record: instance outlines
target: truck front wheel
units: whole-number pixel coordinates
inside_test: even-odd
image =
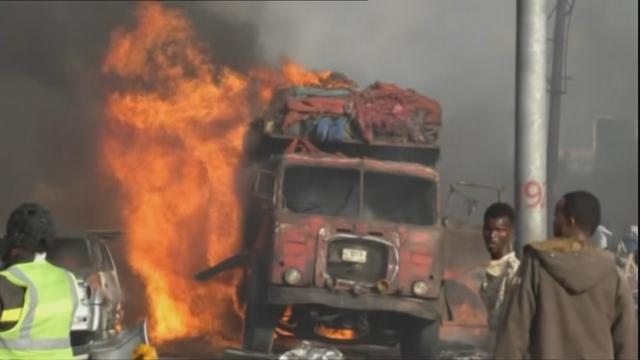
[[[412,319],[404,329],[402,333],[403,334],[400,345],[401,354],[403,359],[437,359],[439,352],[439,325],[438,321],[418,319]]]

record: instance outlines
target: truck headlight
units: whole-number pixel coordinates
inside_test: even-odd
[[[421,297],[425,297],[427,293],[428,289],[428,285],[423,281],[415,281],[412,286],[412,291],[414,295]]]
[[[389,290],[391,286],[391,284],[386,279],[382,279],[377,282],[376,283],[376,289],[381,293],[387,293]]]
[[[294,268],[290,268],[285,271],[284,276],[285,283],[289,285],[296,285],[300,283],[302,279],[302,274],[299,269]]]

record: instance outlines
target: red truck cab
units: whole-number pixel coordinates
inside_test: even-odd
[[[446,313],[443,282],[444,268],[444,235],[439,208],[439,175],[434,168],[440,156],[437,139],[441,123],[441,109],[437,102],[412,90],[385,83],[376,83],[363,90],[348,88],[295,87],[280,89],[261,118],[253,123],[247,137],[247,158],[253,175],[254,193],[246,196],[243,252],[199,274],[197,279],[205,280],[219,272],[241,265],[245,268],[243,299],[246,305],[243,348],[268,354],[272,350],[274,336],[361,344],[399,346],[404,358],[435,358],[438,353],[440,323]]]
[[[432,167],[417,163],[349,156],[316,151],[298,153],[292,152],[273,156],[263,164],[256,177],[255,188],[256,202],[250,207],[248,221],[252,224],[248,242],[254,256],[246,274],[247,311],[244,343],[245,349],[269,352],[272,345],[272,332],[277,330],[280,336],[352,343],[399,344],[405,356],[431,357],[436,354],[439,324],[443,311],[443,233],[439,211],[439,175]]]

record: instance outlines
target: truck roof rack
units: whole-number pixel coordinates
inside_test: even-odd
[[[338,155],[339,154],[349,157],[362,158],[368,158],[385,161],[396,161],[417,163],[425,166],[434,167],[439,160],[440,152],[440,148],[436,146],[430,146],[410,144],[400,144],[376,142],[377,143],[369,143],[351,140],[333,143],[320,143],[314,142],[308,139],[302,139],[307,143],[314,147],[308,151],[316,151]],[[265,160],[274,155],[285,154],[291,146],[295,146],[297,140],[300,144],[299,138],[285,135],[270,135],[262,134],[257,145],[252,152],[252,157],[257,160]]]

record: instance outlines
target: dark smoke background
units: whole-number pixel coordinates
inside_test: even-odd
[[[101,66],[108,47],[111,33],[118,26],[134,27],[136,4],[132,2],[90,3],[77,2],[49,3],[0,2],[0,237],[4,232],[4,224],[11,210],[24,201],[37,201],[52,210],[60,234],[79,235],[86,229],[119,228],[121,223],[118,207],[118,190],[113,180],[100,164],[99,149],[100,132],[104,124],[104,105],[108,94],[119,86],[114,79],[101,75]],[[202,12],[200,4],[181,4],[166,5],[183,9],[192,20],[198,32],[214,54],[217,62],[243,71],[262,63],[255,26],[215,14]],[[145,314],[143,297],[139,295],[142,285],[127,266],[122,242],[110,243],[125,291],[126,325],[135,325]]]
[[[192,3],[168,4],[185,10],[194,23],[199,36],[211,47],[216,61],[240,70],[267,63],[276,64],[285,55],[315,69],[334,69],[346,73],[364,86],[376,80],[391,81],[423,92],[443,103],[445,127],[442,136],[442,161],[440,166],[445,190],[449,182],[462,179],[507,187],[510,201],[513,188],[513,151],[515,2],[509,1],[408,1],[356,3]],[[96,146],[103,121],[102,110],[109,84],[99,71],[111,30],[120,25],[130,25],[134,20],[135,3],[25,3],[1,2],[0,13],[0,218],[3,224],[10,210],[24,200],[41,201],[53,210],[61,231],[118,226],[116,191],[108,175],[100,171]],[[568,55],[569,89],[563,100],[562,146],[566,148],[589,148],[593,140],[593,120],[601,114],[637,122],[637,2],[633,0],[597,1],[578,1],[570,29]],[[634,206],[618,205],[620,215],[637,220],[637,201]],[[637,194],[637,180],[632,179],[614,191]],[[615,158],[611,163],[622,168],[634,168],[637,179],[637,162]],[[561,177],[560,192],[574,188]],[[593,187],[588,181],[575,186]],[[548,37],[553,33],[550,19]]]
[[[513,199],[515,1],[502,0],[477,2],[455,0],[351,3],[291,2],[266,3],[171,3],[166,5],[183,9],[194,23],[198,34],[210,47],[216,61],[241,71],[262,64],[276,65],[284,55],[315,69],[330,69],[344,72],[364,86],[378,80],[393,82],[425,93],[441,102],[444,110],[441,169],[445,191],[450,182],[461,179],[507,187],[508,201]],[[3,226],[10,210],[25,200],[38,201],[51,208],[62,232],[76,232],[88,228],[118,227],[117,192],[108,174],[100,170],[97,144],[103,120],[103,104],[111,84],[99,72],[111,31],[120,25],[133,25],[135,4],[122,2],[106,3],[46,2],[38,3],[1,2],[0,7],[0,217]],[[637,0],[596,1],[586,0],[577,2],[569,35],[568,71],[572,79],[563,103],[561,146],[566,149],[593,147],[593,120],[601,114],[635,122],[637,145]],[[637,147],[628,151],[629,158],[612,157],[609,172],[633,169],[631,178],[604,191],[591,182],[561,174],[560,191],[589,186],[605,201],[605,219],[622,216],[637,223]],[[627,199],[624,205],[607,199]],[[552,35],[552,19],[549,20],[548,38]]]
[[[92,3],[72,2],[1,2],[0,7],[0,220],[3,234],[5,220],[12,209],[24,201],[37,201],[52,209],[60,233],[78,233],[87,228],[117,228],[120,222],[117,210],[117,190],[109,175],[102,170],[99,161],[98,145],[101,128],[104,124],[103,110],[107,94],[115,88],[110,79],[101,75],[101,65],[108,46],[111,32],[120,25],[134,26],[136,4],[131,2]],[[199,4],[169,4],[183,9],[196,25],[196,30],[216,55],[216,61],[243,71],[259,63],[260,57],[256,28],[249,24],[227,19],[214,13],[203,14]]]
[[[59,227],[73,231],[78,227],[93,227],[112,226],[114,219],[112,188],[99,170],[96,143],[98,139],[104,90],[100,74],[100,61],[109,37],[109,30],[124,20],[128,12],[120,6],[103,6],[97,17],[95,10],[81,4],[27,3],[5,3],[0,4],[0,106],[2,113],[0,136],[0,162],[2,166],[0,178],[0,219],[4,222],[12,208],[24,201],[39,201],[51,209]]]
[[[440,167],[445,193],[450,182],[461,180],[506,187],[507,201],[513,201],[515,64],[515,1],[485,1],[479,2],[455,0],[451,1],[421,1],[350,3],[265,3],[257,13],[253,7],[224,6],[220,4],[207,6],[212,11],[223,11],[234,18],[253,21],[258,25],[261,43],[270,62],[276,62],[282,55],[288,55],[313,68],[330,68],[348,74],[364,86],[376,80],[383,80],[414,88],[440,101],[443,107],[442,160]],[[619,235],[624,226],[637,222],[637,118],[638,2],[634,0],[599,1],[582,0],[576,2],[569,30],[567,68],[569,79],[567,95],[563,97],[561,128],[561,150],[573,153],[591,153],[584,161],[591,171],[572,171],[571,160],[562,162],[556,191],[559,197],[564,192],[579,189],[591,190],[602,199],[603,223]],[[594,143],[594,121],[601,116],[610,116],[617,122],[630,124],[626,137]],[[474,217],[477,221],[488,202],[496,199],[492,192],[468,191],[481,202]],[[554,19],[552,15],[548,21],[547,38],[552,38]],[[556,1],[547,1],[548,12],[553,9]],[[448,210],[459,210],[460,201]],[[548,54],[551,59],[552,48],[549,42]]]

